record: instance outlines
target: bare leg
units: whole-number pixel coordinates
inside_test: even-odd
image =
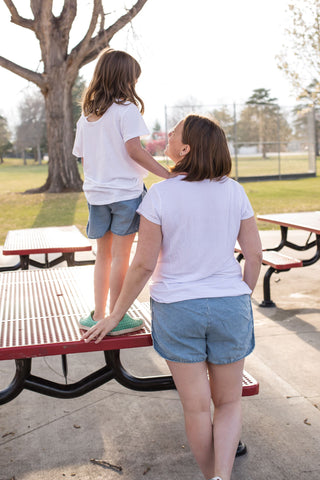
[[[95,303],[94,320],[99,320],[105,317],[106,304],[109,290],[109,283],[111,264],[112,233],[109,230],[105,235],[97,240],[97,251],[94,272],[94,287]]]
[[[125,276],[129,266],[130,255],[133,241],[135,236],[135,233],[129,235],[121,236],[113,234],[112,253],[111,251],[112,260],[110,276],[110,313],[112,311],[120,293]]]
[[[210,409],[211,401],[211,395],[209,382],[207,374],[207,365],[205,362],[195,363],[181,363],[166,361],[171,372],[181,400],[184,412],[186,433],[191,450],[200,468],[206,479],[211,479],[214,475],[213,429]]]
[[[213,433],[214,441],[214,476],[219,476],[224,480],[230,480],[233,465],[238,444],[240,438],[242,421],[241,408],[242,384],[242,375],[244,364],[244,359],[234,363],[225,365],[215,365],[208,363],[208,367],[213,403],[214,401],[214,417],[213,421],[214,425]]]

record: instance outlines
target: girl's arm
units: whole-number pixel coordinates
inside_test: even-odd
[[[253,217],[241,221],[240,229],[238,237],[238,241],[242,251],[245,261],[243,276],[243,280],[247,283],[251,290],[253,291],[256,285],[260,272],[262,260],[262,247],[258,229],[256,223],[255,218]]]
[[[158,176],[162,177],[166,179],[171,177],[170,173],[160,164],[142,147],[139,136],[129,140],[125,143],[127,151],[130,157],[141,166],[152,173]]]
[[[139,237],[136,253],[132,263],[126,275],[122,289],[112,313],[106,318],[98,321],[97,324],[85,333],[82,338],[87,342],[95,339],[95,343],[99,343],[120,321],[131,305],[143,288],[152,274],[156,265],[162,241],[162,234],[160,225],[155,224],[147,220],[145,217],[141,216],[140,220]]]

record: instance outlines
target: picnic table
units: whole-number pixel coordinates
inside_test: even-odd
[[[298,268],[310,266],[317,262],[320,258],[320,211],[311,211],[307,212],[285,213],[280,213],[264,215],[258,215],[257,220],[267,222],[280,226],[281,236],[279,244],[272,248],[263,250],[263,259],[262,263],[269,266],[264,276],[264,281],[263,285],[264,293],[264,299],[260,306],[267,307],[272,307],[276,304],[271,300],[270,289],[270,278],[273,273],[278,273],[281,271],[288,271],[293,268]],[[296,251],[306,251],[312,248],[316,247],[316,251],[310,258],[302,260],[296,258],[288,255],[284,255],[281,251],[285,246]],[[289,228],[292,228],[305,231],[309,234],[304,245],[300,245],[289,240]],[[315,236],[314,240],[311,239]]]
[[[50,268],[64,261],[67,261],[68,266],[93,264],[95,260],[85,260],[81,261],[75,260],[75,252],[92,251],[92,246],[88,239],[83,235],[75,225],[70,226],[48,227],[16,230],[8,231],[3,248],[3,255],[19,255],[20,259],[16,265],[12,266],[1,267],[0,272],[20,269],[27,270],[30,265],[40,268]],[[44,254],[44,262],[40,262],[29,257],[35,254]],[[61,255],[53,260],[49,261],[49,254],[54,254],[59,252]]]
[[[90,312],[94,303],[93,278],[93,266],[76,266],[54,269],[8,271],[0,274],[0,360],[14,360],[16,368],[14,376],[8,387],[0,391],[0,405],[13,400],[25,389],[56,398],[71,399],[85,394],[113,379],[126,388],[138,391],[156,391],[176,389],[171,375],[159,375],[140,377],[133,375],[125,369],[121,361],[121,351],[125,349],[152,346],[150,309],[148,305],[135,300],[129,311],[130,316],[143,318],[145,325],[140,331],[117,336],[107,336],[98,345],[93,342],[87,343],[81,340],[82,332],[79,326],[79,319]],[[86,353],[84,352],[103,351],[105,366],[76,382],[69,384],[67,380],[68,371],[67,354]],[[32,358],[61,354],[63,372],[66,382],[58,383],[32,374]],[[243,370],[242,395],[249,396],[259,394],[259,383],[247,372]],[[244,455],[247,450],[246,445],[240,439],[237,450],[236,456]]]
[[[175,389],[171,375],[139,377],[130,374],[121,364],[121,349],[152,346],[150,311],[147,305],[136,300],[129,311],[130,316],[144,318],[145,326],[140,331],[117,336],[107,336],[98,345],[93,342],[87,343],[81,340],[82,332],[79,326],[79,319],[90,311],[94,303],[93,280],[93,266],[76,266],[53,269],[4,272],[0,274],[0,360],[15,360],[16,370],[13,380],[8,387],[0,392],[0,405],[13,399],[24,389],[59,398],[74,398],[90,391],[113,379],[129,389],[141,391],[153,391]],[[67,354],[83,353],[103,350],[106,366],[73,384],[59,383],[32,375],[32,357],[62,355],[63,373],[67,378]],[[259,390],[258,382],[245,371],[243,377],[243,396],[256,395]]]

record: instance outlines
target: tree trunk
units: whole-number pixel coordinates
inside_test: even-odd
[[[72,104],[71,87],[64,78],[63,73],[60,68],[57,77],[50,81],[51,87],[45,94],[47,135],[48,143],[49,167],[48,176],[45,184],[41,188],[29,190],[25,193],[33,193],[46,191],[50,193],[58,193],[82,190],[82,181],[80,176],[76,159],[72,154],[72,150],[74,138],[72,115]]]
[[[37,158],[37,162],[40,166],[42,162],[41,149],[39,143],[38,142],[36,149]]]

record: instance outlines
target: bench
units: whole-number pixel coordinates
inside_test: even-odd
[[[271,300],[270,287],[270,279],[272,274],[281,272],[288,271],[293,268],[303,267],[303,261],[290,256],[286,255],[274,250],[263,250],[262,255],[262,264],[269,267],[264,276],[263,286],[263,290],[264,298],[259,306],[264,307],[274,307],[275,303]],[[234,250],[238,254],[237,259],[240,262],[244,258],[240,247],[237,243]]]

